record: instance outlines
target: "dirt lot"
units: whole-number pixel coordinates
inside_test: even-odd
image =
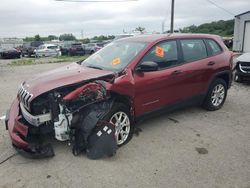
[[[98,160],[90,160],[84,155],[76,157],[72,155],[70,147],[65,143],[55,143],[54,147],[56,156],[50,159],[36,160],[26,159],[19,155],[13,157],[0,165],[0,187],[89,187],[105,187],[109,188],[114,187],[165,187],[200,187],[225,187],[250,188],[250,92],[250,85],[233,83],[233,87],[229,90],[228,97],[222,109],[215,112],[208,112],[198,107],[190,108],[178,111],[155,118],[144,122],[140,124],[141,131],[139,135],[134,137],[129,144],[119,149],[115,157]],[[18,66],[8,66],[0,61],[0,116],[4,114],[9,107],[13,99],[16,95],[18,87],[22,81],[28,79],[34,74],[60,66],[60,64],[49,64]],[[16,152],[11,145],[8,133],[5,129],[4,123],[0,121],[0,162]]]

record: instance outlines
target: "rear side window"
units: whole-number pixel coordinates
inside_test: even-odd
[[[194,61],[205,58],[207,57],[207,53],[205,44],[204,44],[203,40],[199,39],[187,39],[183,40],[180,40],[181,46],[182,46],[184,62],[189,62]]]
[[[176,41],[166,41],[168,42],[163,42],[158,44],[151,49],[143,58],[141,61],[141,62],[148,61],[152,61],[158,64],[159,68],[162,69],[175,65],[178,63],[177,45]]]
[[[215,55],[221,53],[222,51],[221,47],[217,44],[218,43],[213,40],[209,39],[205,41],[207,41],[207,44],[211,51],[211,55]]]

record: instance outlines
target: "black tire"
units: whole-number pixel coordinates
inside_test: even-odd
[[[240,83],[242,82],[242,79],[239,75],[235,74],[234,77],[234,81]]]
[[[223,105],[226,99],[227,95],[227,85],[225,81],[225,80],[218,78],[214,80],[210,86],[207,94],[202,106],[207,110],[212,111],[219,110]],[[221,85],[224,89],[224,97],[222,99],[218,100],[218,104],[216,105],[212,102],[213,100],[214,91],[216,87],[220,87]]]
[[[126,139],[123,143],[119,144],[117,144],[119,148],[120,147],[126,144],[132,139],[134,131],[134,128],[132,120],[130,113],[130,112],[127,106],[121,103],[114,103],[111,109],[108,113],[104,118],[104,120],[106,120],[110,122],[112,117],[116,114],[116,113],[121,112],[125,113],[129,119],[130,125],[130,127],[128,135]]]

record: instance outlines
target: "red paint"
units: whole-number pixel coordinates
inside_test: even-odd
[[[107,75],[112,74],[112,72],[110,71],[99,70],[90,68],[84,67],[76,63],[73,63],[66,66],[63,66],[59,68],[37,75],[24,83],[24,88],[33,94],[32,100],[33,99],[41,94],[51,90],[54,89],[64,86],[79,83],[84,81],[87,80],[93,79]]]

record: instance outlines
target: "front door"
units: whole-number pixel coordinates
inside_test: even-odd
[[[159,43],[149,50],[139,63],[138,65],[143,62],[148,61],[152,61],[158,64],[160,70],[148,72],[139,72],[135,71],[134,75],[135,87],[135,110],[137,116],[142,115],[144,113],[153,111],[161,108],[171,103],[178,101],[178,95],[176,92],[179,87],[179,79],[180,73],[178,68],[178,64],[179,60],[178,57],[177,42],[174,40]]]

